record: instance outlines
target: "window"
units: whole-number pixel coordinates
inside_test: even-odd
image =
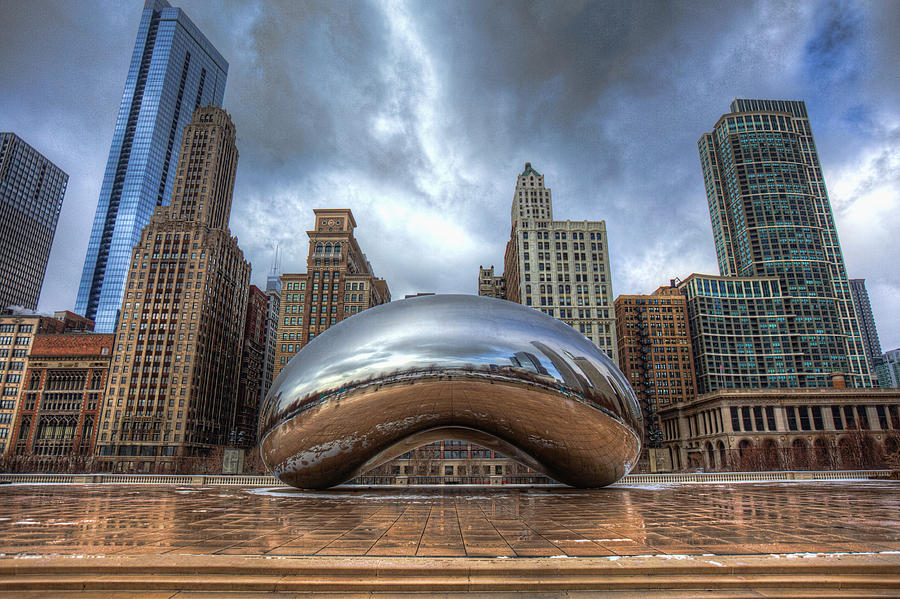
[[[774,408],[768,405],[765,409],[766,417],[768,428],[768,430],[773,431],[777,430],[775,418],[774,413]]]
[[[742,419],[743,423],[743,431],[753,431],[752,422],[750,414],[750,408],[745,406],[741,408]]]
[[[815,430],[819,431],[824,430],[824,425],[822,415],[821,407],[817,406],[811,408],[814,426]]]
[[[889,428],[887,416],[884,406],[880,405],[876,406],[876,410],[879,422],[879,427],[884,430]]]
[[[754,414],[754,418],[757,431],[761,431],[765,430],[763,421],[762,408],[760,407],[753,407]]]
[[[810,423],[809,417],[808,410],[806,406],[800,406],[798,408],[801,430],[812,430]]]
[[[856,406],[857,420],[859,424],[859,428],[866,430],[870,428],[868,415],[866,406]]]
[[[730,411],[732,430],[736,432],[741,431],[740,421],[737,407],[730,407]]]
[[[844,430],[844,425],[841,413],[839,406],[832,406],[831,408],[834,425],[836,430]]]

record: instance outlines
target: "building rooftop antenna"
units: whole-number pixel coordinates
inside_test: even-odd
[[[280,252],[280,248],[277,242],[274,249],[274,257],[271,275],[277,275],[280,264],[281,259]]]

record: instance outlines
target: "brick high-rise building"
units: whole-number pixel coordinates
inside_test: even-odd
[[[164,0],[146,0],[144,5],[120,106],[90,237],[76,302],[76,312],[95,320],[98,332],[114,332],[119,315],[133,247],[142,240],[141,233],[157,207],[167,205],[175,187],[180,145],[185,127],[191,122],[193,112],[201,106],[222,104],[229,64],[181,9],[171,6]]]
[[[226,111],[212,106],[197,109],[183,136],[171,205],[159,205],[132,252],[110,380],[97,447],[105,467],[118,471],[169,472],[175,469],[178,458],[203,457],[213,448],[225,444],[234,424],[249,283],[250,268],[228,227],[238,154],[234,126]]]
[[[0,309],[13,305],[33,310],[37,307],[57,222],[67,185],[68,175],[13,133],[0,132]]]
[[[620,295],[614,301],[620,367],[637,395],[645,415],[646,444],[650,448],[659,448],[663,439],[659,410],[671,404],[683,402],[696,396],[693,358],[685,299],[673,285],[659,288],[651,295]]]
[[[25,380],[26,362],[36,335],[41,334],[59,334],[71,330],[89,330],[92,323],[68,312],[58,312],[55,318],[29,313],[10,312],[0,313],[0,382],[0,448],[0,455],[7,450],[18,408],[18,399]]]
[[[85,459],[93,454],[114,343],[114,334],[78,333],[36,335],[29,355],[19,399],[19,408],[9,450],[12,454],[32,458],[31,466],[39,470],[52,470],[61,466],[61,461],[75,457]]]
[[[376,277],[371,265],[360,248],[353,234],[356,224],[350,209],[315,209],[315,229],[306,232],[309,238],[309,248],[306,273],[286,273],[282,275],[282,309],[279,323],[275,367],[276,376],[302,347],[317,335],[338,322],[370,307],[391,301],[387,282]]]
[[[877,386],[878,377],[876,370],[882,359],[882,351],[874,318],[865,284],[865,279],[850,279],[850,288],[854,306],[856,313],[865,352],[869,367],[870,374],[874,385]]]
[[[698,142],[720,272],[725,278],[776,278],[783,315],[787,320],[786,336],[774,353],[782,353],[788,358],[765,373],[784,375],[776,380],[787,387],[827,387],[833,374],[841,373],[851,387],[872,386],[836,228],[805,105],[802,101],[737,99],[731,104],[731,111],[717,120],[712,132],[702,135]],[[764,344],[771,330],[759,329],[746,339],[752,344],[734,357],[740,359],[747,355],[762,356],[770,350]],[[743,328],[754,323],[728,319],[726,324],[737,322]],[[742,379],[756,386],[753,377]]]
[[[239,379],[238,398],[235,405],[234,431],[229,438],[229,444],[246,449],[255,445],[260,398],[260,390],[263,384],[264,366],[264,357],[267,339],[266,335],[269,297],[255,285],[250,285],[249,291]]]
[[[511,237],[506,247],[503,276],[506,281],[506,299],[533,307],[576,328],[617,362],[617,347],[606,229],[605,221],[554,221],[550,188],[545,187],[543,176],[528,163],[518,176],[511,211]]]

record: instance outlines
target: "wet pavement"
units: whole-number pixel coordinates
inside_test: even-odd
[[[888,482],[831,482],[827,483],[679,484],[653,487],[625,486],[594,490],[559,488],[390,488],[310,492],[281,488],[273,489],[116,485],[0,485],[0,554],[126,555],[177,554],[263,556],[429,556],[511,557],[879,552],[900,550],[900,484]]]

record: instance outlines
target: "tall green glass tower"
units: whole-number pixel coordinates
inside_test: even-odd
[[[773,277],[779,280],[790,347],[781,349],[792,358],[782,365],[784,386],[797,387],[828,387],[834,374],[844,375],[848,387],[871,387],[870,377],[844,262],[806,107],[803,101],[736,99],[710,132],[703,135],[698,142],[720,273],[724,277]],[[731,321],[732,328],[753,329],[754,321],[747,316]],[[764,352],[765,330],[758,330],[760,345],[744,349],[753,353]]]

